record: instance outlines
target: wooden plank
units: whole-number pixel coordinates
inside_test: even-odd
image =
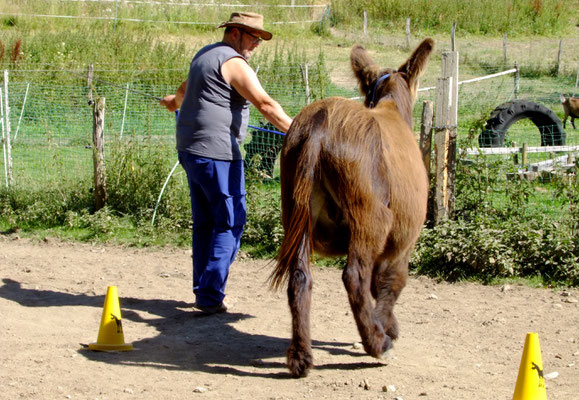
[[[452,78],[439,78],[437,81],[435,123],[435,183],[435,221],[437,224],[448,217],[448,170],[447,166],[448,146],[448,139],[449,131],[448,126],[451,96]]]
[[[522,153],[522,147],[498,147],[494,148],[471,148],[465,149],[464,153],[468,155],[476,155],[480,154],[487,155],[505,155],[518,153]],[[562,152],[570,152],[579,151],[579,145],[575,145],[571,146],[550,146],[528,147],[527,152],[530,153],[539,153]]]
[[[447,198],[446,205],[448,217],[452,218],[454,212],[455,198],[456,165],[457,161],[457,134],[458,112],[458,93],[459,71],[459,53],[453,49],[453,52],[447,52],[443,54],[443,64],[442,69],[443,73],[443,77],[450,79],[450,90],[448,124],[447,162]]]

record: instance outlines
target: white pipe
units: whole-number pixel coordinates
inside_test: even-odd
[[[120,133],[120,138],[122,138],[124,129],[125,118],[126,112],[127,102],[129,90],[129,83],[127,83],[125,100],[124,105],[122,121]]]
[[[7,169],[7,176],[8,180],[7,185],[11,186],[13,182],[12,171],[12,159],[11,152],[10,133],[11,129],[10,120],[9,92],[9,85],[8,87],[9,79],[9,71],[4,69],[4,110],[5,108],[4,117],[5,132],[6,134],[4,139],[5,141],[5,156],[7,159],[6,165]]]
[[[0,90],[0,121],[2,126],[1,130],[2,134],[3,154],[5,175],[5,185],[7,189],[9,187],[8,182],[7,158],[6,144],[5,135],[4,116],[3,97],[3,92],[1,87]]]
[[[22,119],[25,106],[29,89],[30,83],[27,83],[27,86],[25,94],[21,111],[17,126],[15,134],[13,140],[15,141],[17,137],[19,130],[20,124]]]
[[[505,71],[476,78],[468,80],[458,82],[458,86],[466,83],[472,83],[474,82],[492,78],[516,72],[517,70],[518,69],[514,68]],[[426,91],[436,89],[436,86],[433,87],[419,88],[418,91]],[[352,100],[356,100],[365,98],[362,96],[356,96],[358,97],[354,97],[350,98]]]
[[[157,210],[161,200],[164,191],[172,175],[179,164],[179,161],[177,161],[166,179],[166,180],[163,186],[159,195],[155,206],[154,213],[152,219],[152,225],[154,225],[154,223],[156,216]]]

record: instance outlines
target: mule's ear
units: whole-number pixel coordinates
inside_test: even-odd
[[[408,76],[408,84],[410,88],[414,88],[421,74],[423,73],[431,53],[434,47],[434,42],[431,38],[427,38],[417,47],[407,61],[399,67],[398,72],[405,72]]]
[[[362,94],[366,95],[370,90],[371,86],[378,78],[379,67],[374,62],[364,47],[360,45],[355,45],[352,50],[350,57],[353,72],[359,83]]]

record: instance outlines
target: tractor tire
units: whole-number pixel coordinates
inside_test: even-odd
[[[553,111],[542,105],[530,101],[522,100],[517,100],[501,104],[493,110],[482,132],[479,136],[479,147],[504,147],[505,135],[510,126],[521,119],[530,119],[539,129],[541,136],[541,146],[551,146],[564,145],[566,136],[561,121]]]

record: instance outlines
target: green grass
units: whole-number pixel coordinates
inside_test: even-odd
[[[449,31],[455,21],[459,30],[470,34],[485,35],[501,35],[505,33],[512,35],[556,35],[570,31],[571,27],[577,22],[578,16],[577,8],[570,2],[555,0],[482,0],[474,2],[465,0],[432,1],[428,0],[362,0],[355,2],[340,0],[333,0],[332,5],[332,18],[338,23],[360,27],[361,21],[360,17],[366,10],[372,23],[389,28],[404,27],[407,18],[411,19],[413,30],[418,29],[423,32],[437,32],[441,30]]]
[[[172,177],[159,206],[154,226],[150,224],[159,192],[174,162],[174,116],[158,107],[156,98],[172,92],[186,76],[190,59],[201,46],[220,39],[222,33],[213,26],[229,17],[229,8],[135,5],[116,3],[0,0],[0,17],[0,68],[10,70],[12,118],[24,109],[21,130],[13,148],[16,187],[10,192],[0,188],[0,231],[38,239],[54,236],[70,240],[107,242],[131,246],[190,246],[190,215],[187,185],[181,168]],[[540,102],[563,117],[558,94],[573,91],[579,57],[576,47],[578,13],[569,2],[554,0],[499,0],[434,2],[426,0],[333,1],[331,17],[323,22],[283,25],[272,22],[320,18],[320,11],[265,7],[286,2],[274,0],[255,10],[265,14],[267,27],[273,31],[275,40],[263,44],[251,62],[267,91],[293,116],[306,104],[301,67],[309,65],[311,101],[333,95],[352,97],[358,94],[350,73],[349,52],[354,43],[363,43],[381,66],[398,67],[409,55],[404,36],[405,18],[411,18],[412,44],[428,35],[436,39],[436,51],[420,86],[434,86],[440,74],[441,53],[449,48],[449,29],[456,20],[461,80],[510,69],[516,60],[521,65],[520,98]],[[457,204],[461,207],[461,219],[447,229],[466,237],[424,236],[431,241],[420,242],[418,271],[449,277],[473,277],[486,282],[499,282],[510,269],[528,277],[531,272],[516,263],[518,257],[541,267],[536,283],[577,282],[570,258],[576,250],[568,234],[576,220],[574,187],[557,182],[526,183],[506,180],[506,173],[516,168],[511,158],[489,157],[479,165],[461,171],[462,186]],[[279,181],[263,179],[259,172],[248,170],[248,221],[242,249],[257,257],[274,258],[281,239]],[[493,108],[513,98],[513,75],[460,87],[458,134],[461,144],[475,141]],[[92,111],[87,103],[89,90],[86,75],[87,65],[94,65],[93,96],[106,96],[107,110],[105,118],[108,206],[95,213],[92,192],[92,148]],[[510,128],[506,141],[536,145],[540,137],[535,126],[524,120]],[[562,73],[556,77],[553,68],[559,36],[566,40]],[[435,253],[436,248],[453,249],[471,263],[449,262]],[[421,94],[414,112],[415,132],[420,128],[421,101],[435,98],[434,91]],[[17,14],[71,15],[86,18],[64,19],[21,16]],[[509,248],[517,239],[525,243],[525,254],[513,254]],[[340,266],[345,261],[315,257],[319,265]],[[504,62],[501,41],[505,32],[509,39],[508,60]],[[369,14],[368,37],[361,33],[363,10]],[[578,144],[577,133],[568,128],[567,144]],[[253,109],[251,123],[257,125],[263,118]],[[498,231],[509,233],[503,242],[495,241]],[[499,261],[491,267],[483,263],[491,256]],[[24,108],[24,91],[28,84],[31,92]],[[175,21],[199,21],[207,24],[185,25]],[[479,246],[481,252],[470,258],[473,246]],[[127,83],[131,90],[124,110]],[[122,141],[120,137],[123,112],[125,116]],[[129,18],[156,21],[134,23]],[[545,156],[530,155],[531,163]],[[111,17],[111,20],[97,20],[92,17]],[[5,167],[0,157],[0,171]]]

